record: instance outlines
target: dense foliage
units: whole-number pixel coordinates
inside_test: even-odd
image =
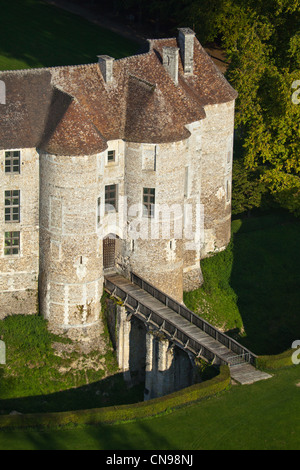
[[[244,159],[245,174],[242,192],[239,196],[249,208],[258,206],[263,187],[268,190],[281,205],[295,214],[300,216],[300,161],[299,157],[300,141],[300,0],[167,0],[163,2],[156,0],[145,2],[138,0],[114,0],[113,4],[115,13],[127,13],[127,18],[131,18],[138,22],[150,20],[159,28],[173,34],[178,26],[189,26],[195,30],[199,39],[203,43],[217,40],[225,50],[230,63],[227,73],[227,77],[239,94],[236,109],[236,125],[243,138],[245,150]],[[256,192],[253,200],[243,197],[246,182],[251,193]],[[235,168],[240,175],[243,167],[240,162]]]
[[[236,111],[236,125],[244,137],[246,167],[253,170],[261,168],[260,180],[265,184],[281,205],[300,216],[300,162],[299,158],[300,142],[300,107],[297,103],[295,91],[292,87],[300,76],[300,0],[292,2],[285,0],[216,0],[212,2],[204,0],[197,11],[199,15],[197,25],[202,17],[206,17],[205,23],[210,24],[210,39],[221,33],[222,43],[231,62],[227,74],[230,81],[239,93]],[[205,11],[205,4],[209,5]]]

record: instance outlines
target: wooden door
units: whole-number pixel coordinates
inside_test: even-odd
[[[104,269],[111,268],[115,266],[115,244],[116,240],[117,239],[108,237],[103,240],[103,263]]]

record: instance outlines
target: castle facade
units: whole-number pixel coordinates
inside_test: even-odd
[[[90,329],[99,322],[100,304],[105,273],[115,270],[127,276],[135,272],[177,300],[182,301],[183,290],[193,290],[202,284],[201,259],[226,247],[230,239],[231,215],[231,187],[235,92],[204,50],[190,29],[181,27],[178,38],[149,40],[149,52],[118,60],[102,55],[95,64],[15,71],[0,72],[0,81],[5,84],[6,96],[5,104],[0,104],[0,305],[0,318],[13,314],[28,314],[37,312],[37,307],[54,329],[71,330]]]

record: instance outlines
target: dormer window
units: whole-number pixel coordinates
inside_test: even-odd
[[[8,151],[6,152],[5,153],[5,173],[10,173],[19,174],[20,172],[20,151]]]

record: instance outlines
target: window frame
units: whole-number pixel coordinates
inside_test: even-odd
[[[151,144],[143,144],[142,151],[142,171],[149,172],[156,172],[157,170],[157,145]],[[151,152],[151,156],[149,158],[149,152]],[[149,162],[151,162],[151,165],[149,165]]]
[[[21,241],[21,235],[20,231],[5,231],[4,234],[4,256],[18,256],[20,255]],[[18,242],[16,245],[14,242],[16,239]],[[17,252],[13,254],[13,250],[17,250]],[[7,242],[11,242],[8,244],[7,246]]]
[[[231,165],[232,161],[233,152],[231,148],[230,150],[227,151],[227,165]]]
[[[226,204],[230,203],[231,199],[231,183],[229,179],[227,179],[226,182],[226,186],[225,190],[226,194]]]
[[[107,153],[107,162],[108,164],[113,163],[117,162],[116,161],[116,151],[114,150],[108,150]],[[112,157],[112,158],[109,157],[113,156]]]
[[[16,175],[21,173],[21,151],[19,150],[7,150],[9,151],[5,151],[4,160],[5,160],[4,165],[5,166],[4,170],[5,174],[12,174]],[[19,161],[16,165],[15,161]],[[18,169],[13,169],[16,168]]]
[[[184,172],[184,198],[188,198],[189,196],[189,183],[190,173],[189,166],[186,166]]]
[[[20,190],[5,190],[4,193],[4,219],[5,223],[20,223],[20,206],[21,208]],[[15,215],[17,215],[17,219],[13,219]],[[15,200],[18,200],[17,204],[14,203]],[[7,201],[9,201],[9,204],[7,204]],[[18,194],[13,194],[16,193]],[[6,218],[9,217],[8,219]]]
[[[156,193],[155,188],[151,188],[145,187],[143,189],[143,217],[152,218],[156,217],[155,216],[155,199]],[[145,198],[147,199],[145,202]]]
[[[100,195],[97,199],[97,226],[98,228],[101,224],[101,199]]]
[[[109,185],[105,185],[104,192],[105,209],[105,213],[118,212],[118,184],[111,184]],[[111,195],[113,191],[115,191],[115,192],[114,196],[111,196]],[[114,187],[114,190],[112,188]]]

